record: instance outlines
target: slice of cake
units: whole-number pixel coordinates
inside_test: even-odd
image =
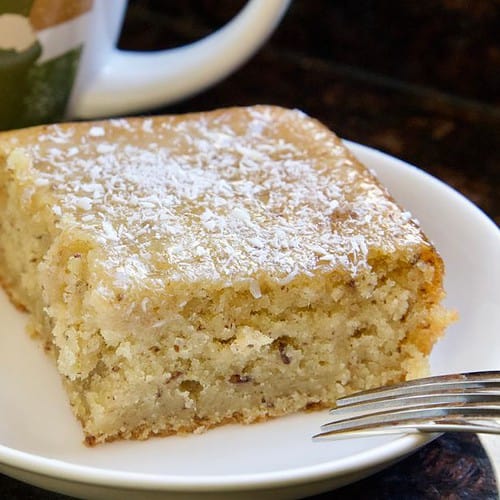
[[[441,306],[443,265],[439,255],[406,211],[402,211],[368,170],[359,163],[333,133],[301,112],[265,106],[184,115],[44,126],[0,134],[0,278],[13,302],[31,313],[31,328],[53,353],[74,412],[82,424],[88,445],[114,439],[199,431],[224,422],[251,422],[305,409],[330,407],[340,395],[427,373],[427,356],[451,317]]]

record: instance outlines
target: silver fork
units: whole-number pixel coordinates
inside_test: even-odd
[[[429,377],[357,393],[337,400],[337,408],[330,410],[331,421],[321,426],[321,432],[312,437],[316,439],[328,438],[334,439],[386,434],[397,434],[421,432],[466,432],[500,434],[500,371],[486,371]]]

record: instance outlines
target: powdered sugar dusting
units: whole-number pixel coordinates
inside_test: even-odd
[[[101,137],[105,135],[105,131],[103,127],[99,126],[92,126],[89,131],[89,135],[93,137]]]
[[[401,211],[372,180],[369,173],[355,165],[339,141],[328,131],[301,113],[257,106],[241,111],[237,121],[230,112],[195,115],[184,118],[149,118],[145,120],[114,120],[109,128],[93,124],[86,125],[47,126],[28,149],[34,160],[35,186],[48,192],[54,215],[69,214],[97,245],[105,249],[104,267],[114,278],[115,285],[123,288],[146,281],[151,285],[164,286],[165,280],[221,280],[225,282],[248,280],[250,293],[257,299],[262,295],[257,276],[263,272],[284,286],[301,274],[308,275],[341,267],[351,273],[366,266],[370,248],[394,248],[398,245],[421,243],[422,237],[405,212]]]

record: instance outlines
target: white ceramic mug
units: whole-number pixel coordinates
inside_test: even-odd
[[[222,28],[203,39],[179,48],[153,52],[135,52],[118,50],[116,46],[127,4],[125,0],[0,0],[0,129],[11,128],[59,120],[63,118],[91,118],[137,112],[174,101],[195,93],[225,77],[248,58],[266,39],[281,18],[290,0],[249,0],[242,10]]]

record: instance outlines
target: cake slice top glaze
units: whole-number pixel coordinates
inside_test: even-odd
[[[54,236],[62,232],[84,239],[90,248],[96,251],[114,286],[125,289],[140,286],[165,287],[165,281],[234,282],[249,280],[253,296],[259,296],[258,284],[252,288],[252,279],[264,274],[268,279],[285,284],[298,275],[308,275],[336,270],[354,275],[377,256],[412,247],[431,247],[408,212],[402,211],[368,170],[357,161],[338,138],[324,126],[299,111],[267,106],[256,106],[185,115],[110,120],[106,122],[70,123],[37,127],[0,134],[0,154],[8,156],[7,167],[24,187],[23,201],[50,218]]]

